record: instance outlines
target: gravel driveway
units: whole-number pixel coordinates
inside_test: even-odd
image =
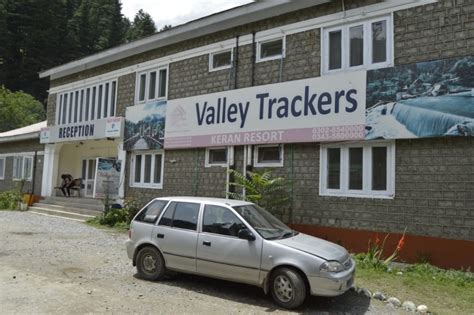
[[[265,296],[260,288],[200,277],[181,274],[172,279],[160,282],[148,282],[136,278],[136,271],[127,257],[124,244],[128,235],[100,230],[78,222],[21,212],[0,211],[0,304],[3,313],[165,313],[169,314],[188,313],[216,313],[220,314],[239,313],[287,313],[287,311],[276,308],[270,297]],[[338,313],[367,314],[395,313],[395,311],[379,301],[370,300],[352,290],[338,298],[319,298],[311,297],[299,311],[307,313],[330,314]]]

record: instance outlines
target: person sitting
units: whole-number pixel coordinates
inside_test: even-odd
[[[70,197],[70,189],[71,185],[73,182],[73,177],[69,174],[62,174],[61,176],[62,182],[59,188],[60,188],[62,192],[65,197]]]

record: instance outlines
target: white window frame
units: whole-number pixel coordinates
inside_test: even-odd
[[[141,188],[163,189],[164,174],[165,154],[164,150],[154,150],[152,151],[134,151],[132,154],[131,160],[130,183],[130,187]],[[155,155],[162,155],[161,172],[160,184],[153,183],[153,177],[155,169]],[[151,183],[144,183],[145,167],[145,155],[152,155],[151,172]],[[135,168],[136,156],[142,155],[142,161],[140,178],[140,182],[135,182]]]
[[[217,166],[220,167],[226,167],[230,165],[233,165],[234,155],[234,148],[231,146],[227,147],[214,147],[206,148],[205,155],[205,168]],[[222,163],[214,163],[210,162],[210,151],[215,150],[221,150],[226,148],[227,152],[227,161]]]
[[[32,181],[33,169],[34,168],[33,163],[33,157],[31,156],[13,156],[13,168],[12,177],[13,181],[22,181],[20,180]],[[15,174],[16,169],[18,161],[21,161],[21,171],[20,169],[21,174],[20,177],[16,177]],[[26,174],[26,165],[25,160],[30,160],[31,166],[29,174]]]
[[[393,19],[392,15],[385,15],[385,16],[364,20],[360,20],[356,22],[323,28],[322,32],[321,41],[322,52],[321,57],[322,74],[329,74],[368,69],[366,70],[388,67],[392,66],[394,64],[393,57],[394,59],[393,49],[394,45],[393,40]],[[372,24],[385,20],[387,33],[386,40],[386,61],[376,63],[372,63]],[[364,61],[362,65],[350,67],[350,41],[349,32],[350,28],[360,25],[363,25],[364,39],[364,47],[363,51],[364,57]],[[329,70],[329,33],[339,30],[341,31],[341,59],[341,68]]]
[[[209,72],[217,71],[221,70],[228,69],[232,68],[232,66],[234,59],[234,49],[232,48],[230,49],[222,50],[214,52],[211,52],[209,55]],[[225,53],[227,53],[228,52],[232,53],[231,54],[230,64],[225,66],[217,67],[214,68],[214,56],[217,55]]]
[[[286,54],[286,36],[283,36],[279,37],[263,40],[257,42],[256,57],[256,63],[261,62],[273,60],[277,60],[285,58]],[[281,54],[273,56],[261,58],[261,45],[267,43],[275,41],[279,41],[277,40],[282,40],[282,50]]]
[[[2,163],[2,167],[0,167],[0,180],[4,180],[5,178],[5,171],[6,157],[0,157],[0,161],[4,162]]]
[[[368,142],[360,142],[336,144],[321,144],[320,155],[320,177],[319,194],[322,196],[331,196],[350,197],[369,198],[393,199],[395,195],[395,164],[396,152],[395,141],[372,141]],[[387,189],[384,191],[378,191],[372,190],[372,147],[387,147]],[[362,190],[349,190],[349,148],[363,148],[363,186]],[[339,148],[341,151],[340,174],[340,189],[331,189],[327,188],[327,178],[328,174],[327,169],[328,168],[327,153],[329,148]]]
[[[157,101],[163,100],[167,100],[168,95],[169,75],[169,66],[168,65],[164,66],[156,67],[141,71],[136,73],[135,104],[144,104]],[[166,77],[165,96],[160,97],[158,96],[159,92],[160,82],[160,74],[159,76],[161,70],[166,70]],[[150,75],[152,72],[156,72],[156,76],[155,97],[152,99],[149,98],[149,87]],[[144,100],[140,100],[140,77],[145,73],[145,89]]]
[[[282,144],[268,144],[264,145],[258,145],[254,146],[254,167],[283,167],[284,165],[284,145]],[[280,156],[281,158],[279,162],[259,162],[258,156],[259,148],[263,148],[264,147],[278,147],[280,150]]]

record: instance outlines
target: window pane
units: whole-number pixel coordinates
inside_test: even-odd
[[[61,93],[60,97],[58,105],[57,103],[58,111],[57,124],[59,125],[61,124],[62,110],[62,104],[63,96]]]
[[[238,217],[232,213],[229,209],[223,207],[210,205],[206,205],[205,207],[203,225],[203,232],[212,233],[237,237],[239,230],[246,227]]]
[[[172,224],[172,220],[175,208],[177,203],[176,202],[172,202],[168,207],[159,222],[159,225],[166,226],[171,226]]]
[[[194,203],[190,203],[180,202],[176,204],[175,211],[173,219],[172,227],[179,228],[191,230],[196,230],[198,214],[199,212],[200,204]]]
[[[84,96],[84,90],[81,90],[80,104],[79,113],[79,120],[77,121],[82,122],[83,118],[84,105],[85,101]]]
[[[387,147],[373,147],[372,150],[372,190],[378,190],[383,191],[387,190]]]
[[[213,61],[212,67],[215,68],[223,67],[231,65],[231,61],[232,55],[231,51],[221,53],[213,54],[212,63]]]
[[[67,107],[68,93],[64,94],[63,102],[63,106],[62,115],[63,113],[62,120],[62,124],[66,124],[67,118]]]
[[[162,165],[162,155],[160,154],[156,154],[155,156],[155,160],[154,177],[154,182],[155,184],[159,184],[161,183]]]
[[[142,74],[140,75],[139,92],[139,101],[141,101],[145,100],[145,96],[146,78],[146,74]]]
[[[21,179],[21,175],[23,164],[23,158],[21,157],[14,157],[14,165],[13,174],[13,178],[17,179]]]
[[[330,32],[329,35],[329,70],[338,69],[342,68],[342,31],[338,31]]]
[[[258,162],[261,163],[278,163],[281,161],[281,157],[280,146],[273,146],[271,147],[259,147],[258,150]]]
[[[168,201],[162,200],[157,200],[155,201],[154,201],[145,208],[140,213],[135,219],[135,221],[144,221],[144,219],[146,215],[155,216],[158,218],[165,206],[167,205]]]
[[[136,183],[140,183],[141,181],[141,171],[142,157],[141,155],[137,155],[136,157],[135,155],[135,161],[134,178],[134,182]]]
[[[98,93],[97,110],[97,119],[100,119],[102,114],[101,112],[102,110],[102,101],[103,89],[103,85],[101,85],[100,84]]]
[[[69,106],[68,119],[68,123],[72,123],[73,116],[73,112],[74,108],[73,109],[74,102],[73,104],[74,93],[71,92],[69,95]]]
[[[96,161],[95,159],[91,159],[90,161],[89,159],[88,170],[88,178],[86,179],[95,180]]]
[[[87,160],[83,160],[82,163],[82,167],[81,178],[86,179],[86,174]]]
[[[159,71],[159,92],[158,97],[166,97],[167,78],[167,70],[165,69]]]
[[[328,167],[327,171],[328,173],[327,184],[327,188],[330,189],[340,189],[340,176],[341,150],[338,148],[331,148],[327,149],[328,153],[327,159],[328,161]]]
[[[109,93],[109,83],[107,83],[105,84],[104,99],[104,107],[103,116],[104,118],[108,117],[108,111]]]
[[[282,55],[283,45],[283,39],[273,41],[260,44],[260,58],[265,58],[269,57]]]
[[[96,96],[96,87],[93,87],[92,94],[91,112],[91,120],[94,120],[95,118],[95,112]]]
[[[24,169],[23,178],[29,180],[27,179],[31,179],[32,175],[32,158],[24,158]]]
[[[350,66],[356,66],[363,65],[364,58],[363,55],[363,50],[364,46],[363,41],[363,25],[358,25],[360,26],[351,27],[349,31],[350,41]]]
[[[74,122],[77,122],[78,120],[79,103],[79,91],[77,91],[75,92],[74,109]]]
[[[227,163],[227,149],[225,148],[221,149],[209,149],[209,159],[208,163],[211,164],[218,164]]]
[[[145,154],[145,161],[144,178],[144,183],[150,183],[151,181],[151,169],[152,155],[147,154],[146,156]]]
[[[156,87],[156,79],[157,73],[155,72],[151,72],[150,75],[149,88],[149,92],[148,99],[155,99]]]
[[[349,151],[349,189],[354,190],[363,190],[363,148],[350,148]]]
[[[115,107],[116,89],[116,81],[112,82],[111,99],[111,104],[110,117],[115,116]]]
[[[383,62],[387,61],[387,28],[386,21],[381,21],[372,23],[372,62],[374,63]]]
[[[86,93],[86,102],[85,115],[85,119],[83,120],[88,121],[89,119],[89,114],[90,98],[90,88],[87,88]]]

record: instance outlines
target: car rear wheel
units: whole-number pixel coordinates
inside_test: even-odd
[[[272,274],[270,285],[270,290],[275,303],[282,307],[289,309],[297,308],[304,302],[306,295],[306,285],[304,279],[297,271],[289,268],[280,268],[275,271]]]
[[[160,252],[156,248],[152,247],[144,247],[138,252],[137,259],[137,270],[140,277],[146,280],[159,280],[163,278],[166,272],[165,262]]]

